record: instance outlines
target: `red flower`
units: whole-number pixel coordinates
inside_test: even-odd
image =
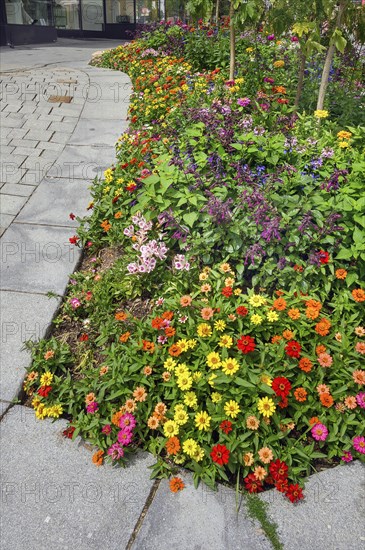
[[[137,185],[134,183],[132,183],[128,185],[127,184],[126,189],[127,191],[132,192],[136,189]]]
[[[247,308],[243,306],[240,306],[236,308],[236,311],[237,315],[244,316],[246,316],[248,314],[248,310]]]
[[[119,200],[120,196],[121,195],[119,195],[115,196],[112,200],[112,204],[114,204]]]
[[[89,338],[87,334],[83,333],[79,338],[79,341],[88,341]]]
[[[288,489],[288,482],[286,478],[280,478],[275,482],[275,486],[278,491],[282,493],[286,493]]]
[[[260,492],[263,490],[263,486],[261,482],[254,477],[256,476],[252,473],[250,474],[244,478],[245,487],[249,492],[250,493],[255,493]]]
[[[228,287],[224,287],[221,292],[222,292],[222,296],[223,295],[226,297],[230,297],[233,293],[232,287],[226,286]]]
[[[327,264],[329,260],[330,256],[331,255],[327,252],[323,250],[320,250],[318,253],[319,260],[321,264]]]
[[[285,494],[286,497],[293,503],[294,503],[304,498],[303,492],[301,487],[297,484],[290,484]]]
[[[269,471],[275,481],[276,482],[287,478],[288,467],[284,461],[279,461],[281,460],[277,459],[269,464]]]
[[[223,445],[217,444],[217,445],[213,447],[211,452],[210,455],[213,461],[220,465],[227,464],[229,460],[230,452],[225,445]]]
[[[290,340],[285,347],[285,351],[288,356],[296,358],[299,358],[301,350],[301,345],[297,342],[293,340]]]
[[[254,351],[255,347],[255,339],[249,336],[241,336],[241,338],[237,341],[237,345],[238,349],[242,351],[244,353],[248,353]]]
[[[283,377],[275,377],[272,383],[272,388],[276,394],[278,396],[283,397],[287,397],[292,387],[290,382],[287,378]]]
[[[76,243],[77,245],[78,237],[76,236],[72,236],[74,237],[69,238],[69,241],[70,243],[75,245]]]
[[[70,213],[69,216],[70,219],[73,220],[74,220],[76,216],[74,215],[76,214]]]
[[[69,426],[62,432],[63,434],[63,436],[67,438],[72,439],[74,432],[76,428],[73,426]]]
[[[52,387],[50,386],[41,386],[37,392],[41,397],[47,397],[50,392],[52,389]]]
[[[231,430],[232,432],[232,424],[230,421],[226,420],[225,420],[221,422],[220,426],[219,426],[222,431],[226,434],[228,434]]]
[[[288,405],[288,401],[287,397],[282,397],[281,401],[278,404],[278,406],[282,409],[287,407]]]

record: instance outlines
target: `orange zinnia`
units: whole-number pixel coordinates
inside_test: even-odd
[[[331,325],[330,321],[324,318],[323,318],[316,324],[315,329],[315,330],[319,335],[324,336],[326,336],[329,332],[330,327],[331,329]]]
[[[331,407],[332,406],[334,401],[332,396],[328,393],[324,393],[320,394],[320,400],[323,406],[327,407]]]
[[[167,451],[169,455],[175,455],[180,451],[181,447],[179,439],[175,436],[168,439],[165,445]]]
[[[162,402],[160,402],[156,404],[155,409],[155,413],[156,411],[159,415],[163,415],[165,414],[167,409],[166,405]]]
[[[335,272],[335,274],[336,278],[341,280],[345,279],[348,273],[345,269],[337,269]]]
[[[303,387],[299,387],[294,391],[294,395],[295,399],[299,402],[303,402],[306,401],[307,397],[307,392]]]
[[[320,344],[318,345],[317,345],[315,350],[317,355],[319,355],[326,352],[326,347],[324,345]]]
[[[284,330],[284,331],[282,335],[286,340],[292,340],[294,338],[294,334],[291,330],[288,329]]]
[[[282,340],[282,336],[278,335],[274,335],[271,339],[271,343],[274,344],[275,344],[281,341]]]
[[[180,298],[180,305],[183,307],[188,307],[192,302],[192,298],[190,296],[186,295]]]
[[[312,368],[313,365],[310,359],[305,357],[304,357],[300,359],[298,365],[301,370],[305,372],[310,372]]]
[[[172,320],[174,315],[175,314],[171,311],[167,311],[162,314],[162,319],[167,320]]]
[[[92,461],[96,466],[101,466],[103,462],[103,459],[104,451],[100,450],[93,454]]]
[[[170,489],[173,493],[176,493],[184,489],[185,485],[181,478],[177,477],[175,477],[171,479],[169,483]]]
[[[117,312],[115,315],[115,319],[119,321],[125,321],[127,318],[127,314],[124,312]]]
[[[119,339],[121,343],[126,343],[128,340],[131,334],[128,330],[127,332],[123,333],[120,337]]]
[[[173,344],[169,349],[169,354],[174,357],[175,357],[179,356],[182,352],[181,348],[177,344]]]
[[[111,423],[118,427],[119,427],[120,419],[123,415],[123,412],[121,411],[119,411],[115,413],[112,415]]]
[[[309,423],[311,426],[316,424],[319,423],[319,418],[317,417],[312,417],[309,419]]]
[[[143,347],[143,351],[150,352],[148,353],[153,353],[155,348],[155,344],[153,342],[145,340],[142,340]]]
[[[171,337],[175,335],[176,331],[175,328],[171,327],[167,327],[165,330],[165,334],[167,337]]]
[[[278,311],[282,311],[286,309],[287,305],[287,303],[285,299],[281,297],[273,301],[273,308]]]
[[[300,313],[299,309],[295,308],[291,308],[287,313],[289,317],[293,320],[296,320],[300,318]]]
[[[306,309],[306,316],[308,319],[315,320],[319,315],[319,309],[314,308],[310,307]]]
[[[364,290],[359,288],[360,289],[354,289],[351,293],[353,297],[356,302],[361,302],[365,301],[365,292]]]
[[[163,324],[163,319],[161,317],[157,317],[153,319],[152,318],[151,324],[152,328],[156,329],[158,330],[162,328]]]
[[[134,390],[133,395],[134,399],[138,402],[142,402],[146,400],[147,396],[147,393],[144,387],[143,386],[139,386]]]

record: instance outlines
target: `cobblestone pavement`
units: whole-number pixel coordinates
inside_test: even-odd
[[[142,452],[123,469],[107,465],[97,469],[91,462],[91,449],[80,440],[73,442],[61,436],[67,421],[37,421],[31,408],[16,404],[30,356],[22,347],[25,340],[44,338],[62,299],[69,276],[75,269],[80,257],[80,250],[70,246],[69,237],[75,232],[76,222],[70,219],[69,212],[83,215],[89,199],[89,182],[115,161],[114,143],[127,124],[126,117],[131,84],[126,74],[87,66],[92,52],[114,46],[115,42],[60,40],[57,44],[0,50],[2,60],[1,89],[1,121],[0,215],[3,234],[0,238],[1,357],[0,362],[0,427],[1,507],[0,550],[171,550],[269,550],[273,547],[258,520],[250,518],[244,499],[236,514],[236,491],[222,486],[215,493],[202,484],[196,491],[191,473],[182,472],[186,488],[177,495],[170,493],[167,480],[151,481],[148,467],[155,461],[151,455]],[[259,497],[268,504],[268,518],[275,521],[283,550],[359,550],[364,547],[365,535],[364,465],[355,463],[313,475],[306,487],[306,500],[294,506],[273,490]],[[55,298],[49,301],[49,290]]]

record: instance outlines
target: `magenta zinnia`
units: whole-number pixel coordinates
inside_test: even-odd
[[[365,454],[365,437],[363,436],[355,436],[353,440],[353,446],[356,451],[362,454]]]
[[[315,440],[320,441],[325,441],[328,435],[328,431],[325,425],[321,424],[322,423],[318,423],[313,426],[311,430],[312,436]]]

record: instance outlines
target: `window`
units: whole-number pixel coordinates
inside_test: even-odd
[[[134,0],[106,0],[106,19],[107,23],[134,23]]]
[[[29,25],[35,25],[48,26],[53,24],[52,13],[51,0],[5,0],[6,15],[8,24]]]

